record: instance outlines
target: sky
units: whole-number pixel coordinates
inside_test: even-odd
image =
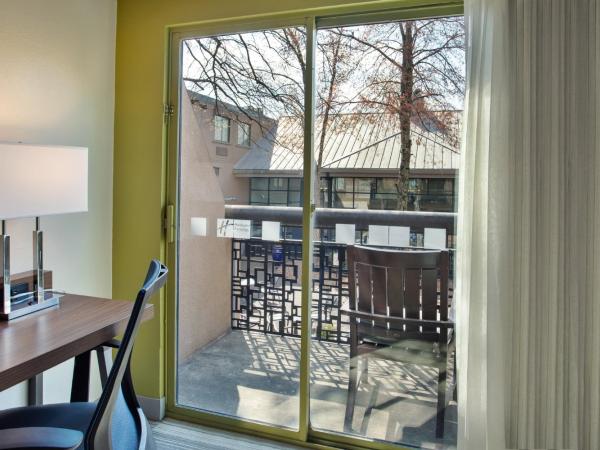
[[[260,108],[270,117],[277,119],[283,115],[302,115],[303,93],[302,69],[297,57],[285,49],[272,34],[259,31],[235,35],[220,36],[221,46],[218,50],[215,40],[209,37],[185,41],[182,51],[183,78],[196,78],[208,75],[217,77],[220,100],[232,103],[232,99],[241,106]],[[391,64],[383,64],[380,55],[371,49],[344,47],[341,52],[342,56],[336,70],[343,80],[336,84],[334,112],[350,112],[356,108],[355,102],[365,95],[365,87],[380,79],[398,79],[399,71]],[[397,43],[399,35],[392,26],[370,25],[362,25],[337,29],[345,33],[353,33],[362,39],[372,42],[377,41],[379,46],[391,46]],[[326,81],[332,72],[324,53],[331,55],[331,46],[326,46],[336,30],[319,30],[317,38],[319,49],[316,60],[318,101],[328,87]],[[449,64],[464,77],[464,50],[446,50],[441,60],[431,60],[435,64]],[[447,37],[434,26],[435,33],[428,35],[421,41],[426,48],[438,46]],[[463,94],[454,95],[444,91],[443,103],[453,109],[463,109]],[[187,81],[186,87],[214,98],[216,92],[209,83],[203,83],[199,87]],[[227,71],[213,70],[213,54],[228,67]],[[436,68],[424,66],[430,75],[435,76]],[[302,47],[305,40],[302,33],[298,33]],[[262,83],[257,83],[255,79],[260,79]],[[206,46],[203,51],[200,44]],[[236,85],[235,90],[230,87]]]

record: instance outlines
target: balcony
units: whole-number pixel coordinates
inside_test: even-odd
[[[231,266],[230,327],[226,333],[191,353],[179,366],[178,402],[187,406],[293,428],[297,426],[299,368],[300,363],[302,244],[298,239],[290,238],[275,242],[253,237],[249,239],[231,239]],[[336,223],[355,224],[357,243],[368,243],[368,225],[410,226],[411,243],[422,245],[424,228],[445,229],[450,243],[454,235],[455,214],[387,211],[318,209],[316,215],[316,234],[320,239],[315,241],[312,258],[311,353],[311,421],[315,427],[344,432],[344,417],[348,388],[349,340],[350,336],[348,318],[340,312],[348,304],[348,285],[346,261],[346,245],[331,240]],[[435,438],[437,371],[426,367],[378,359],[369,366],[369,383],[373,389],[359,389],[352,432],[365,436],[433,448],[441,443],[452,449],[456,442],[456,405],[450,400],[445,417],[445,433],[443,441]],[[296,236],[302,217],[302,208],[238,206],[226,206],[226,218],[253,220],[258,225],[263,219],[282,223],[282,236]],[[454,385],[454,374],[451,370],[448,383],[449,391]]]

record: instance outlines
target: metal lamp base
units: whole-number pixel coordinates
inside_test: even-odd
[[[59,305],[60,296],[53,294],[49,294],[44,300],[38,303],[36,300],[35,296],[32,296],[30,300],[25,304],[21,307],[17,306],[8,313],[0,313],[0,320],[8,321],[36,312],[45,309],[57,306]]]

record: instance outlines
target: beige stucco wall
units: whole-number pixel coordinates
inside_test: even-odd
[[[231,119],[230,139],[229,143],[218,142],[214,140],[214,126],[215,108],[214,103],[209,104],[193,101],[193,109],[199,126],[205,137],[205,144],[210,158],[214,167],[219,167],[218,181],[222,190],[226,204],[249,204],[249,194],[250,186],[248,177],[236,176],[233,172],[235,165],[249,150],[249,148],[238,144],[238,117],[233,113],[227,111],[226,107],[222,107],[218,114]],[[275,125],[275,122],[266,118],[260,125],[255,122],[250,123],[251,131],[251,142],[256,142],[262,138],[265,132]],[[225,148],[228,156],[217,155],[217,147]]]
[[[199,126],[186,91],[182,95],[181,109],[180,210],[178,308],[178,352],[179,362],[183,361],[194,351],[227,332],[231,323],[231,240],[227,238],[216,238],[216,218],[224,218],[224,197],[213,167],[209,152],[210,138],[206,136],[207,128]],[[191,236],[191,217],[207,217],[208,237]]]
[[[89,212],[85,213],[42,218],[45,248],[45,266],[54,271],[54,287],[71,292],[110,297],[112,289],[113,126],[114,116],[116,0],[1,0],[0,5],[0,141],[84,146],[89,148]],[[32,239],[33,219],[9,221],[7,225],[12,245],[12,273],[32,269]],[[68,401],[73,362],[67,362],[44,373],[44,402]],[[26,386],[21,384],[0,393],[0,408],[22,405],[26,399]],[[99,394],[99,384],[95,378],[92,393]]]

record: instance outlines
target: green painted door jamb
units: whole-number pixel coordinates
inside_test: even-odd
[[[306,57],[304,105],[305,109],[304,132],[304,154],[303,165],[304,169],[303,196],[302,261],[302,267],[309,269],[302,272],[301,309],[301,346],[299,400],[300,409],[299,413],[300,435],[303,441],[307,441],[310,425],[310,355],[311,333],[312,275],[313,233],[315,202],[313,185],[315,172],[314,143],[315,91],[316,76],[315,71],[316,32],[315,17],[309,17],[306,22]]]
[[[167,414],[172,417],[196,422],[206,425],[273,439],[306,447],[323,449],[339,447],[350,450],[356,449],[397,450],[409,447],[352,435],[344,435],[311,429],[310,421],[310,369],[312,270],[303,271],[302,286],[301,338],[299,396],[299,430],[287,429],[179,406],[176,401],[177,335],[176,331],[177,301],[176,270],[171,270],[166,292],[165,355]],[[399,20],[411,17],[410,13],[420,17],[424,15],[439,16],[462,13],[462,2],[451,0],[394,0],[359,4],[342,8],[321,9],[303,14],[307,39],[305,85],[304,167],[303,234],[302,261],[303,267],[312,267],[314,214],[315,202],[313,185],[315,181],[314,130],[316,77],[315,72],[315,57],[317,25],[341,26],[357,19],[349,15],[371,13],[362,17],[373,19]],[[175,106],[173,114],[165,125],[164,147],[165,155],[164,185],[166,190],[163,206],[170,205],[178,205],[177,193],[178,181],[179,110],[180,42],[185,37],[203,35],[198,29],[209,30],[216,35],[220,30],[246,30],[251,25],[241,17],[216,23],[190,24],[174,27],[167,27],[165,31],[165,104]],[[293,15],[285,14],[275,17],[253,18],[254,22],[266,27],[291,26],[298,14],[296,10]],[[168,264],[176,269],[176,241],[169,243],[165,235],[163,243]],[[396,6],[397,12],[387,9]],[[175,206],[175,215],[179,209]]]

